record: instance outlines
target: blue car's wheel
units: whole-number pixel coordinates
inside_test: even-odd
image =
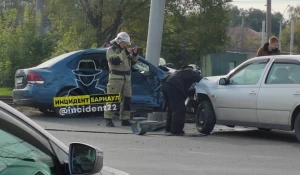
[[[72,110],[73,112],[72,108],[76,108],[72,106],[69,107],[59,107],[54,109],[54,110],[58,117],[67,118],[71,118],[80,116],[79,115],[79,113],[73,113]],[[77,92],[71,91],[65,90],[67,91],[64,91],[60,93],[59,93],[58,97],[71,96],[78,96],[79,94],[75,93]]]

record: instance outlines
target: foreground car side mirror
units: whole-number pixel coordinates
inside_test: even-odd
[[[224,85],[222,86],[226,85],[227,80],[225,79],[227,78],[220,78],[219,83],[219,85]]]
[[[69,164],[70,174],[73,175],[82,175],[95,174],[100,172],[103,166],[103,151],[101,150],[85,144],[79,143],[71,143],[69,147]]]

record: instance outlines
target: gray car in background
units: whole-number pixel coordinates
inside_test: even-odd
[[[300,56],[284,55],[278,56],[268,56],[252,58],[246,61],[224,76],[206,77],[197,84],[195,97],[199,104],[196,117],[196,127],[200,133],[210,134],[216,124],[225,125],[232,127],[237,126],[256,127],[261,130],[267,131],[274,129],[290,131],[294,131],[299,141],[300,139]]]

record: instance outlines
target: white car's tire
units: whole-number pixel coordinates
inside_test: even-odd
[[[296,119],[294,124],[295,134],[298,140],[300,141],[300,115],[299,113]]]
[[[196,122],[195,120],[197,130],[201,133],[207,135],[209,135],[212,131],[216,123],[216,118],[214,110],[212,105],[210,101],[208,100],[203,100],[205,101],[201,101],[197,109],[196,118]]]

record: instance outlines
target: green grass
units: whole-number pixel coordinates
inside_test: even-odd
[[[12,89],[10,88],[0,88],[0,96],[12,96]]]

